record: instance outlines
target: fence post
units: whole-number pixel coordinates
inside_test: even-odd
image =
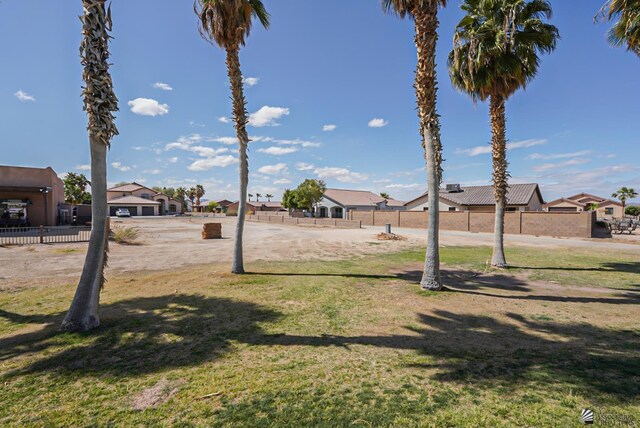
[[[402,211],[398,210],[397,213],[398,214],[397,217],[397,227],[400,227],[400,212]]]
[[[40,225],[40,243],[43,244],[44,242],[44,226],[42,225]]]

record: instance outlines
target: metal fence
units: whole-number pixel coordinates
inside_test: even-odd
[[[85,226],[41,226],[39,227],[16,227],[0,228],[0,245],[16,245],[56,243],[89,242],[91,227]]]

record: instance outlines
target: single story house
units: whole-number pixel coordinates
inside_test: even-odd
[[[272,202],[260,201],[259,202],[253,201],[247,201],[246,205],[246,209],[248,214],[254,214],[264,212],[287,212],[288,210],[282,206],[282,202],[270,201]],[[237,201],[228,205],[227,204],[226,213],[229,215],[237,215],[239,207],[239,201]]]
[[[594,210],[597,214],[597,218],[609,219],[614,218],[623,218],[623,207],[620,202],[604,198],[587,193],[581,193],[565,198],[559,198],[544,204],[544,210],[551,212],[575,212],[588,211],[592,209],[594,205],[598,207]]]
[[[69,212],[64,210],[64,186],[63,182],[51,167],[41,168],[10,166],[0,166],[0,226],[41,226],[53,226],[65,221],[60,218]]]
[[[486,212],[495,212],[495,199],[492,186],[461,186],[457,184],[450,184],[444,189],[440,189],[439,196],[439,211],[463,211]],[[507,191],[507,202],[506,211],[542,211],[544,201],[538,184],[531,183],[527,184],[510,184]],[[407,210],[416,211],[427,211],[428,193],[426,193],[404,204]]]
[[[323,197],[318,203],[314,213],[315,217],[322,218],[347,218],[348,211],[353,210],[364,210],[368,211],[375,210],[406,210],[405,203],[391,198],[386,199],[379,195],[369,191],[338,189],[331,189],[327,188]]]
[[[107,202],[109,209],[109,215],[114,216],[119,208],[127,208],[132,216],[152,216],[180,214],[183,210],[183,203],[180,201],[142,185],[134,182],[107,189]]]

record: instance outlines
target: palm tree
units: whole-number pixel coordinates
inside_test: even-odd
[[[271,200],[272,197],[273,199],[273,195],[271,194],[266,194],[265,196],[268,200],[269,203]]]
[[[181,201],[183,205],[183,208],[186,208],[186,198],[188,194],[188,190],[184,187],[179,187],[175,189],[175,191],[173,197]]]
[[[256,193],[256,202],[259,202],[259,198],[262,197],[262,194],[258,193]]]
[[[619,19],[608,32],[608,39],[611,44],[618,47],[625,45],[628,50],[640,56],[640,0],[608,0],[599,13],[610,21],[617,18]]]
[[[249,194],[247,195],[248,197],[248,201],[250,202],[252,197],[254,196],[253,194]]]
[[[415,43],[417,51],[417,66],[414,86],[416,93],[421,136],[427,168],[428,197],[428,228],[427,245],[424,270],[421,281],[422,289],[439,290],[443,289],[439,266],[439,189],[442,177],[442,148],[440,138],[439,116],[436,109],[437,87],[435,56],[436,51],[438,20],[437,15],[439,6],[446,6],[446,0],[382,0],[383,9],[387,12],[393,12],[401,18],[408,16],[414,19],[415,35]]]
[[[625,212],[626,202],[629,199],[633,199],[638,197],[638,193],[632,188],[625,187],[621,187],[621,188],[612,194],[612,197],[619,199],[622,204],[623,217],[625,216]]]
[[[551,17],[552,9],[547,0],[466,0],[461,7],[466,13],[455,29],[454,48],[448,59],[451,80],[456,88],[470,95],[474,102],[490,99],[490,110],[492,134],[493,171],[492,179],[496,204],[494,248],[491,264],[496,267],[506,267],[503,242],[505,209],[509,175],[507,171],[505,102],[512,94],[532,80],[538,71],[541,53],[550,53],[555,49],[559,35],[557,28],[542,21]]]
[[[107,263],[108,243],[108,217],[106,193],[107,185],[107,167],[106,158],[111,139],[118,134],[114,121],[115,117],[113,113],[118,110],[117,100],[109,70],[109,55],[108,42],[112,24],[110,8],[105,8],[105,0],[83,0],[83,18],[82,16],[83,38],[80,47],[83,69],[83,79],[86,85],[83,89],[84,101],[84,109],[87,113],[91,163],[92,207],[92,230],[83,269],[73,300],[61,326],[62,331],[86,331],[96,327],[100,324],[98,311],[100,292],[105,282],[104,270]]]
[[[233,114],[239,147],[239,203],[232,273],[244,273],[243,254],[243,234],[246,206],[246,201],[248,182],[248,164],[247,149],[249,138],[246,130],[247,118],[246,103],[243,90],[243,81],[239,58],[240,47],[245,45],[245,38],[249,36],[251,31],[253,18],[257,18],[265,28],[269,28],[269,16],[261,0],[197,0],[196,8],[200,25],[199,30],[204,39],[226,50],[226,64],[231,88],[233,104]],[[197,4],[201,7],[198,11]]]
[[[390,199],[390,198],[389,194],[385,192],[381,192],[380,195],[382,198],[386,199]]]
[[[198,184],[197,184],[195,188],[196,205],[199,206],[200,206],[200,199],[205,195],[205,191],[202,185]]]
[[[196,197],[196,189],[195,187],[191,187],[188,191],[187,193],[187,197],[191,202],[192,211],[193,211],[194,201]]]
[[[588,205],[587,203],[586,210],[589,211],[595,211],[599,208],[599,204],[597,203],[589,203]]]

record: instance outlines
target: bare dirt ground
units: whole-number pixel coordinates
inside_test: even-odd
[[[138,228],[140,233],[136,245],[122,245],[111,242],[108,275],[116,275],[122,273],[167,270],[199,265],[210,262],[214,263],[229,262],[232,257],[235,218],[186,218],[112,219],[112,225],[120,224]],[[382,231],[383,227],[368,227],[360,229],[341,229],[280,225],[252,222],[245,222],[245,260],[333,260],[423,247],[426,242],[426,230],[395,228],[393,232],[407,239],[379,241],[375,236]],[[0,247],[0,290],[8,290],[16,287],[65,283],[76,280],[82,269],[87,243],[40,245]],[[571,247],[592,248],[596,251],[623,249],[637,252],[640,258],[640,246],[609,239],[597,240],[569,239],[512,235],[505,238],[507,245],[534,247],[563,248]],[[491,245],[494,237],[490,234],[443,231],[440,236],[442,245],[468,246]],[[223,240],[202,240],[200,236],[202,225],[207,222],[222,222]]]

